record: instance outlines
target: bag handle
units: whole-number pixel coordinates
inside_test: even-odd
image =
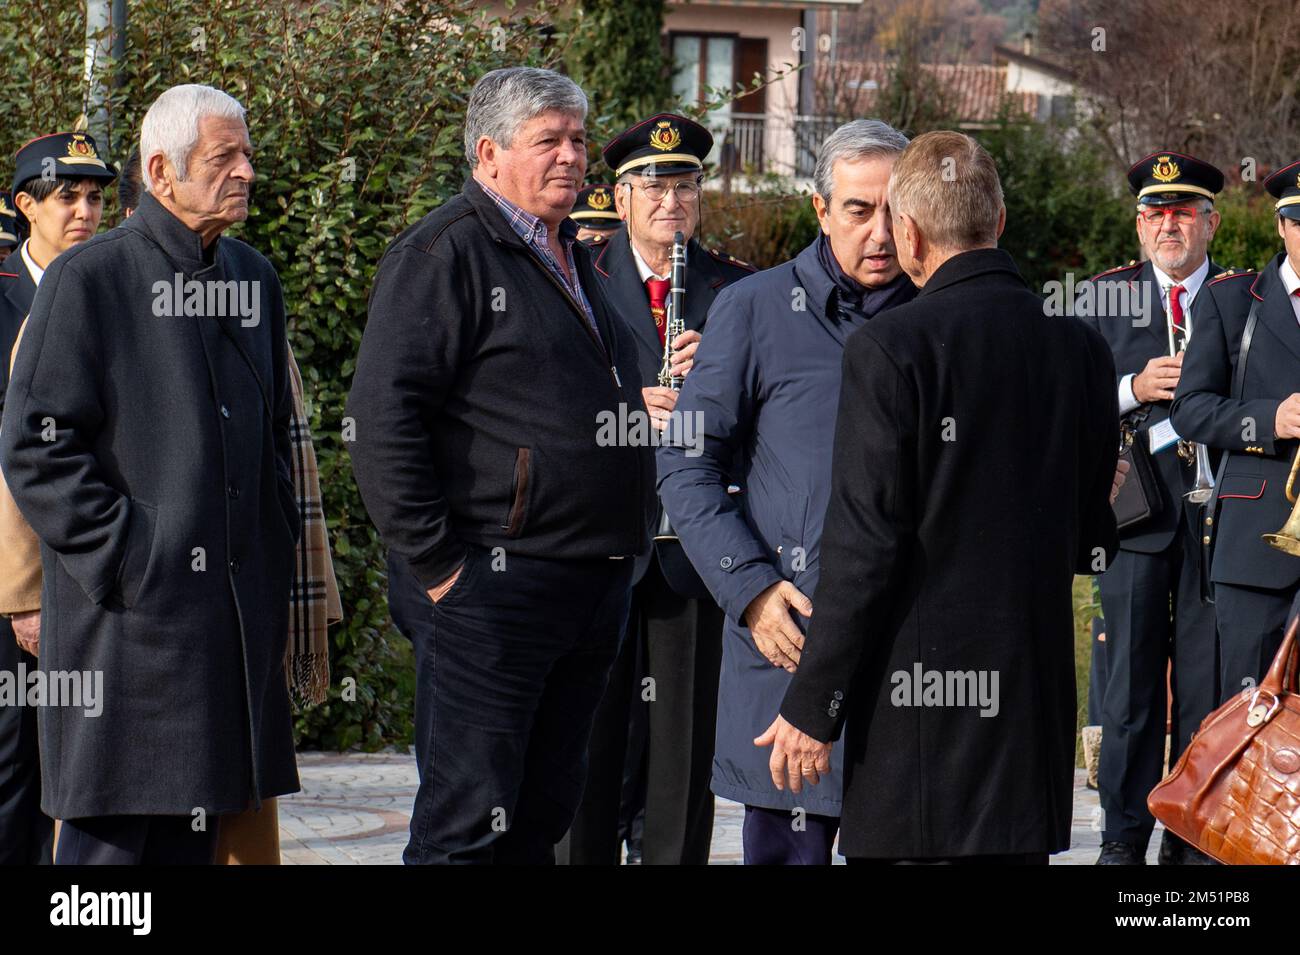
[[[1296,683],[1296,646],[1297,630],[1300,626],[1300,613],[1290,619],[1283,642],[1259,688],[1270,693],[1276,698],[1281,696],[1284,692],[1293,693],[1297,692]]]

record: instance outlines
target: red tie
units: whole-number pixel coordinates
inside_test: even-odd
[[[1185,290],[1182,285],[1175,285],[1170,290],[1170,309],[1173,327],[1175,346],[1176,350],[1181,351],[1186,347],[1187,334],[1184,322],[1184,313],[1181,301],[1181,296]]]
[[[671,282],[667,279],[647,278],[645,282],[649,296],[651,312],[654,319],[661,346],[664,344],[666,332],[666,302]]]

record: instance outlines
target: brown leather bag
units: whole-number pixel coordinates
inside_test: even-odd
[[[1263,682],[1253,690],[1243,690],[1206,718],[1171,772],[1148,796],[1148,808],[1170,831],[1224,864],[1300,864],[1300,698],[1297,694],[1297,637],[1300,615],[1290,621],[1282,644]]]

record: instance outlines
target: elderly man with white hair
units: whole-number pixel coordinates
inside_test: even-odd
[[[420,774],[406,863],[554,863],[554,847],[573,821],[584,787],[588,738],[627,617],[633,557],[646,549],[654,505],[652,459],[645,429],[612,435],[599,424],[643,408],[634,340],[607,306],[569,214],[586,173],[586,97],[572,81],[552,71],[520,67],[488,72],[470,94],[463,140],[472,175],[462,192],[396,238],[379,264],[348,408],[356,426],[352,453],[358,485],[373,520],[430,614],[413,634],[417,659],[416,748]]]
[[[220,818],[298,789],[288,695],[283,670],[289,588],[299,521],[290,474],[290,396],[283,299],[275,270],[257,251],[221,233],[247,217],[253,170],[243,107],[227,93],[187,84],[164,91],[144,117],[140,147],[146,193],[127,222],[58,256],[43,276],[17,356],[0,426],[0,462],[16,503],[41,540],[43,571],[40,671],[70,692],[39,711],[44,812],[64,821],[55,863],[204,863],[213,859]]]

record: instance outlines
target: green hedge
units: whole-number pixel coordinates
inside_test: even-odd
[[[120,160],[137,136],[144,111],[162,89],[185,81],[210,84],[234,94],[247,107],[257,175],[249,221],[233,232],[268,256],[280,273],[290,314],[290,337],[304,373],[345,620],[332,629],[332,687],[328,703],[299,713],[296,728],[303,746],[372,748],[410,738],[413,681],[409,647],[388,622],[382,544],[360,501],[341,434],[341,418],[365,319],[366,299],[376,264],[388,242],[402,229],[461,189],[465,175],[461,138],[465,100],[475,80],[489,69],[514,64],[550,65],[560,53],[557,43],[544,41],[532,14],[504,26],[487,19],[469,2],[255,4],[240,0],[131,0],[127,57],[111,70],[112,158]],[[10,0],[0,21],[0,101],[6,104],[0,154],[10,155],[31,136],[71,126],[83,108],[81,51],[84,41],[80,4],[59,10],[42,0]],[[344,701],[339,690],[346,676],[356,680],[355,700]]]

